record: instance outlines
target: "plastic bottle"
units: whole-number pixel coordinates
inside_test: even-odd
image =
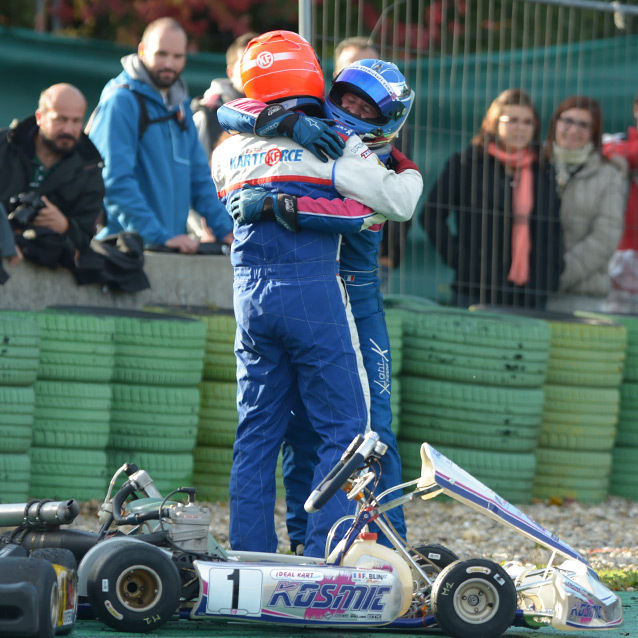
[[[384,568],[390,565],[401,583],[402,591],[402,606],[399,616],[407,612],[410,606],[413,590],[413,580],[409,566],[398,552],[377,542],[378,534],[370,532],[361,532],[344,557],[341,564],[345,566],[355,567],[359,569]]]

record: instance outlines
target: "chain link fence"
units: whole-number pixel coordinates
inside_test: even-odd
[[[401,148],[417,162],[424,176],[424,195],[408,230],[403,232],[395,225],[389,227],[388,234],[400,233],[389,242],[396,252],[395,267],[383,272],[385,292],[424,296],[447,304],[451,299],[450,283],[458,263],[445,263],[441,257],[444,248],[428,238],[420,221],[424,202],[449,157],[464,148],[477,133],[490,102],[505,89],[521,88],[530,95],[540,118],[539,140],[544,141],[550,116],[560,101],[571,95],[586,95],[598,101],[602,108],[604,132],[617,133],[634,124],[632,106],[638,84],[635,71],[638,37],[637,26],[638,6],[604,2],[546,0],[406,0],[375,2],[360,0],[327,0],[311,4],[312,42],[324,64],[327,76],[332,70],[332,58],[336,44],[345,37],[366,36],[379,50],[382,58],[397,63],[416,92],[416,102],[400,140]],[[483,250],[491,238],[483,236]]]

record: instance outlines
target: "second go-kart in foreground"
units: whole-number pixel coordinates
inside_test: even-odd
[[[106,624],[120,631],[141,632],[157,629],[176,614],[192,620],[211,619],[315,627],[329,627],[417,629],[438,627],[453,638],[497,638],[513,625],[532,627],[551,626],[562,631],[606,629],[622,626],[621,600],[600,581],[596,573],[579,553],[427,444],[421,445],[422,476],[375,496],[380,469],[379,460],[387,448],[374,431],[354,440],[337,465],[307,501],[306,510],[315,512],[342,487],[358,505],[346,534],[336,545],[330,533],[324,560],[288,555],[223,550],[209,533],[210,512],[196,503],[193,488],[181,488],[162,498],[147,473],[128,463],[115,474],[102,508],[103,527],[97,535],[69,530],[33,530],[21,534],[23,542],[68,547],[80,558],[78,592],[82,600],[87,599],[93,613]],[[428,499],[443,493],[514,529],[551,552],[547,565],[539,569],[511,562],[503,566],[483,558],[458,559],[452,550],[436,544],[407,545],[395,532],[384,513],[413,499]],[[392,542],[394,549],[379,545],[366,528],[373,519]],[[128,479],[112,498],[111,494],[118,474],[126,471]],[[189,494],[187,503],[169,500],[177,491]],[[380,500],[392,492],[399,495],[381,506]]]

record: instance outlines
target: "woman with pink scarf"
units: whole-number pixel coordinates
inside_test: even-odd
[[[480,129],[466,149],[452,156],[430,192],[420,219],[430,241],[448,266],[455,271],[451,304],[462,307],[478,303],[538,309],[544,308],[549,293],[557,290],[563,261],[563,244],[559,213],[559,201],[551,165],[539,161],[538,143],[539,123],[538,115],[527,93],[518,89],[510,89],[500,94],[491,104],[485,115]]]

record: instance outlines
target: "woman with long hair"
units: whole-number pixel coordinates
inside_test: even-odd
[[[430,193],[420,218],[429,239],[448,266],[455,271],[452,304],[463,307],[478,303],[502,305],[538,309],[544,308],[548,294],[557,289],[562,263],[562,239],[559,218],[559,204],[551,168],[540,160],[538,151],[539,119],[537,112],[527,93],[519,89],[510,89],[501,93],[488,108],[479,131],[466,149],[451,156]]]

